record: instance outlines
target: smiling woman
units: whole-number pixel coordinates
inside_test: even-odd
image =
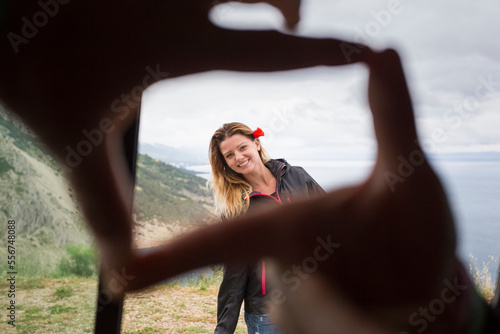
[[[268,172],[265,171],[264,163],[268,162],[270,158],[266,151],[261,147],[260,140],[254,136],[253,131],[247,126],[241,123],[227,123],[215,132],[210,142],[209,155],[213,178],[212,185],[214,192],[217,213],[221,214],[225,218],[231,218],[239,215],[248,209],[248,201],[243,200],[250,195],[252,187],[247,177],[254,175],[264,176],[264,182],[255,179],[254,186],[268,188],[268,185],[275,181],[273,176]]]
[[[259,138],[265,134],[259,127],[254,131],[244,124],[235,122],[225,124],[214,133],[210,142],[209,154],[212,171],[212,186],[219,214],[225,220],[259,210],[265,207],[278,205],[324,193],[323,189],[301,167],[291,166],[283,159],[272,160],[262,146]],[[245,300],[245,320],[249,333],[279,333],[267,317],[268,295],[273,295],[266,286],[266,278],[265,261],[254,263],[241,263],[226,265],[218,296],[217,325],[215,333],[233,333],[237,325],[242,302]]]

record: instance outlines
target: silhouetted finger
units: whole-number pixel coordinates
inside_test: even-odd
[[[307,38],[288,35],[273,31],[234,31],[216,28],[218,32],[206,37],[215,39],[207,41],[206,47],[203,51],[204,59],[199,59],[199,64],[210,68],[240,71],[273,71],[288,70],[321,65],[344,65],[363,61],[371,54],[371,50],[367,47],[341,40],[325,38]]]
[[[416,149],[415,143],[417,139],[413,109],[412,104],[403,69],[399,55],[393,50],[387,50],[380,53],[375,53],[369,58],[368,63],[370,71],[368,90],[369,103],[373,116],[374,127],[377,140],[379,153],[384,157],[392,158]]]

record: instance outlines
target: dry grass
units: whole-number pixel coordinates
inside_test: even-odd
[[[26,278],[19,278],[16,284],[16,325],[15,329],[4,321],[0,325],[0,332],[9,333],[92,333],[94,316],[97,284],[97,278],[74,278],[52,279],[44,277],[30,277]]]
[[[96,301],[97,278],[67,278],[55,279],[39,276],[19,277],[16,283],[16,327],[9,326],[5,318],[0,324],[0,333],[50,333],[73,334],[93,332]],[[174,283],[154,286],[139,292],[128,294],[125,300],[122,329],[123,334],[164,334],[168,333],[185,334],[213,333],[216,323],[216,306],[218,289],[221,279],[221,274],[218,270],[213,278],[205,279],[183,286]],[[470,274],[478,289],[485,299],[490,301],[493,296],[495,284],[488,269],[490,263],[479,264],[471,259]],[[247,332],[241,315],[236,334],[242,334]],[[0,283],[0,289],[7,292],[9,283],[5,280]]]
[[[495,292],[496,284],[492,277],[492,273],[490,271],[492,264],[496,269],[499,265],[498,261],[494,256],[490,256],[487,262],[479,263],[478,259],[469,254],[469,274],[481,296],[490,303],[493,300]]]
[[[9,326],[5,320],[0,323],[0,333],[28,333],[32,334],[51,333],[66,334],[93,333],[97,291],[97,278],[70,278],[54,279],[40,276],[34,277],[20,278],[16,283],[16,327]],[[185,286],[174,284],[157,285],[142,291],[127,295],[124,306],[122,333],[127,334],[142,334],[173,333],[188,334],[213,333],[216,323],[216,305],[218,286],[221,278],[217,276],[208,282],[202,281]],[[242,316],[236,332],[240,334],[247,333]],[[0,283],[1,291],[6,291],[8,281]]]
[[[122,331],[124,334],[141,333],[173,333],[177,334],[192,333],[212,333],[216,325],[216,304],[218,287],[212,286],[207,288],[197,287],[186,287],[175,285],[159,285],[143,291],[128,295],[125,302]],[[243,321],[240,316],[240,322],[236,333],[246,333],[246,329]]]

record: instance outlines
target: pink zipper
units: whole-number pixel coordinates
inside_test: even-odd
[[[265,295],[266,295],[266,291],[265,278],[265,262],[263,259],[262,264],[262,294]]]
[[[279,204],[283,204],[280,198],[278,189],[279,187],[279,180],[277,180],[276,188],[276,192],[277,198],[273,196],[265,194],[260,193],[251,195],[249,195],[249,197],[258,196],[256,195],[270,197],[277,201]],[[265,262],[263,259],[262,264],[262,295],[266,295],[266,283],[265,272]],[[289,197],[287,197],[287,202],[291,202]],[[283,173],[284,171],[284,167],[281,172],[280,177]]]
[[[264,196],[273,198],[274,200],[281,204],[282,204],[281,200],[278,199],[273,196],[265,194],[260,193],[256,193],[258,194],[249,195],[249,197],[260,196]]]

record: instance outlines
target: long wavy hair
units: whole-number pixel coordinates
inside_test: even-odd
[[[233,135],[238,134],[248,137],[252,141],[254,140],[253,131],[247,125],[236,122],[225,124],[215,132],[211,139],[209,149],[209,156],[212,172],[212,179],[209,184],[213,191],[216,211],[222,218],[226,219],[233,218],[244,213],[248,208],[249,203],[248,196],[252,190],[252,188],[243,175],[233,171],[227,164],[220,150],[220,144],[225,140]],[[265,163],[271,159],[268,154],[261,145],[259,155],[262,162]]]

